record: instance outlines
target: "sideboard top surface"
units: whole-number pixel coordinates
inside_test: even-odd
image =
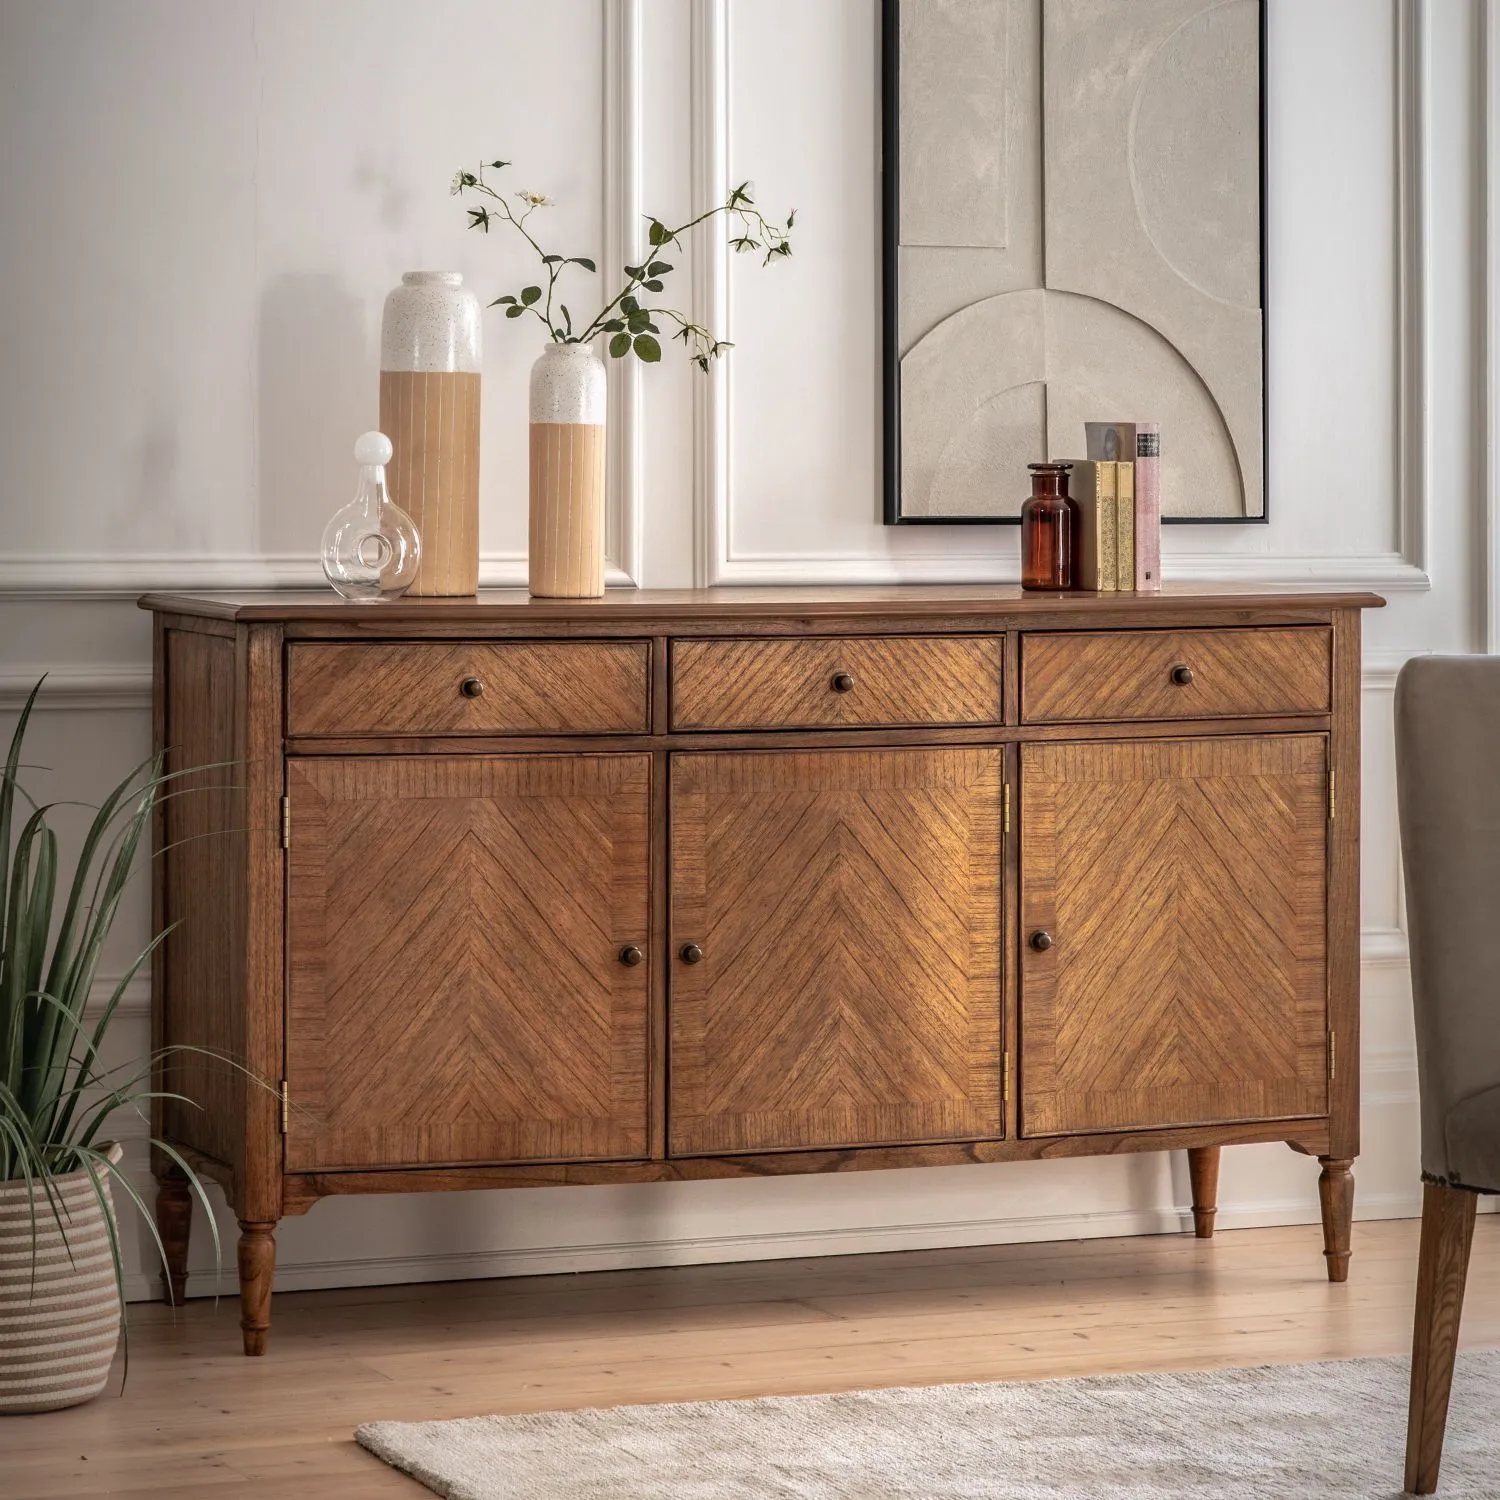
[[[305,622],[369,626],[472,622],[509,624],[608,621],[778,617],[790,614],[833,618],[874,613],[915,618],[969,612],[1013,616],[1069,617],[1069,623],[1085,625],[1091,615],[1128,615],[1148,624],[1154,615],[1179,615],[1186,609],[1207,613],[1284,608],[1296,610],[1381,607],[1385,599],[1373,593],[1297,589],[1290,585],[1201,584],[1166,585],[1157,593],[1026,592],[1014,585],[915,585],[828,587],[758,587],[683,589],[612,589],[599,599],[535,599],[524,589],[486,589],[465,597],[408,597],[376,604],[352,604],[325,590],[151,593],[139,600],[142,608],[166,613],[248,622]]]

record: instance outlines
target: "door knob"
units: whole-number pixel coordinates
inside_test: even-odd
[[[1184,663],[1177,663],[1172,666],[1169,673],[1170,681],[1176,686],[1188,686],[1194,681],[1194,674],[1192,668]]]
[[[468,698],[476,698],[482,695],[484,688],[482,680],[476,677],[471,676],[463,679],[460,684],[459,689],[462,695]]]
[[[837,671],[831,679],[831,687],[835,692],[844,693],[852,691],[855,685],[853,675],[845,671]]]
[[[684,964],[698,964],[703,958],[703,950],[696,944],[690,943],[682,946],[679,955]]]
[[[643,960],[643,952],[639,946],[631,944],[622,948],[618,956],[621,963],[627,966],[638,966]]]
[[[1050,949],[1054,944],[1053,936],[1045,930],[1037,930],[1030,935],[1029,943],[1032,949],[1038,952],[1044,952]]]

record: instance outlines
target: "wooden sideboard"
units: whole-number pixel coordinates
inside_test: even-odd
[[[1382,602],[1371,595],[1196,589],[1150,595],[1028,594],[1000,586],[896,589],[639,591],[588,601],[532,600],[518,591],[357,607],[328,594],[155,595],[155,741],[184,779],[158,807],[156,881],[155,1040],[236,1058],[241,1071],[193,1050],[173,1054],[165,1081],[203,1106],[162,1105],[157,1128],[199,1170],[222,1183],[238,1218],[244,1350],[266,1350],[276,1224],[327,1195],[842,1171],[1186,1148],[1198,1234],[1211,1235],[1220,1146],[1277,1140],[1318,1158],[1327,1275],[1346,1278],[1358,1133],[1360,609]],[[170,1160],[156,1159],[168,1297],[183,1297],[191,1198]]]

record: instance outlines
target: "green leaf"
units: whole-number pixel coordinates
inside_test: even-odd
[[[626,275],[632,280],[637,280],[642,278],[646,274],[645,267],[628,265],[623,268]]]
[[[510,305],[515,304],[517,300],[515,296],[511,295],[504,295],[496,299],[489,305]]]
[[[664,284],[660,279],[652,279],[643,283],[645,289],[655,292],[663,290]]]
[[[523,315],[525,308],[519,305],[515,305],[507,308],[506,313],[506,317],[510,319],[518,318]]]
[[[639,310],[639,303],[637,299],[632,296],[627,295],[621,299],[619,304],[621,312],[627,315],[633,314]]]
[[[565,304],[559,304],[562,317],[563,317],[567,333],[571,336],[572,332],[572,325],[571,316],[569,310]]]
[[[602,331],[613,333],[621,331],[625,326],[624,320],[617,318],[606,321],[602,326]]]
[[[648,334],[641,334],[634,339],[634,351],[643,362],[651,363],[658,362],[661,358],[661,348],[657,339]]]
[[[627,326],[632,334],[646,331],[650,323],[650,315],[644,310],[637,310],[630,315]]]
[[[558,264],[563,263],[564,259],[561,255],[555,254],[548,254],[541,257],[543,264]]]
[[[608,349],[611,357],[620,358],[630,351],[632,344],[631,336],[627,333],[619,332],[611,339]]]
[[[585,257],[571,257],[568,263],[576,264],[584,268],[590,272],[596,272],[596,264],[592,259]]]
[[[534,285],[523,288],[520,299],[523,306],[531,306],[540,300],[542,293],[540,287]]]
[[[659,221],[653,220],[649,229],[649,241],[652,246],[658,246],[666,242],[671,238],[670,231]]]
[[[662,276],[670,272],[674,269],[672,264],[657,260],[650,263],[646,270],[647,275],[653,278]]]

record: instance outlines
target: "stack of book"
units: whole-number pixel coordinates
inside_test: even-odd
[[[1160,440],[1158,423],[1085,423],[1088,459],[1072,461],[1070,492],[1081,512],[1081,532],[1075,586],[1100,591],[1154,591],[1160,588]]]

